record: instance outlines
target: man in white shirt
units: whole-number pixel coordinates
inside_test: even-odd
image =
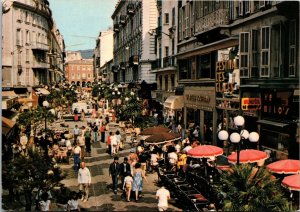
[[[111,138],[111,155],[113,156],[117,153],[116,148],[117,150],[117,146],[118,142],[117,144],[117,139],[116,135],[112,134],[114,135],[111,135],[110,140]]]
[[[89,191],[89,187],[91,183],[91,175],[89,169],[86,167],[84,162],[81,162],[81,167],[78,172],[78,178],[79,190],[82,194],[82,196],[81,201],[82,199],[85,203],[88,199]]]
[[[156,195],[156,199],[158,199],[158,210],[161,211],[166,211],[168,208],[168,200],[170,200],[170,193],[164,186],[162,187],[161,188],[157,190]]]
[[[119,150],[121,143],[121,137],[122,139],[120,132],[117,130],[115,134],[116,140],[117,142],[116,153],[120,152],[119,151]]]

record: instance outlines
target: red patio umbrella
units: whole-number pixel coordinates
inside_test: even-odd
[[[281,160],[268,164],[270,165],[265,166],[272,172],[280,174],[295,174],[300,173],[300,161],[298,160],[287,159],[285,160]]]
[[[171,130],[165,127],[159,126],[153,126],[155,127],[150,127],[143,130],[140,134],[141,135],[151,135],[158,134],[164,132],[168,132]]]
[[[200,145],[202,146],[198,146],[194,148],[193,148],[187,152],[188,156],[195,158],[206,158],[215,157],[223,154],[223,149],[216,146],[210,145]]]
[[[240,155],[239,162],[242,163],[250,163],[259,162],[268,158],[268,156],[265,152],[253,149],[245,149],[247,150],[242,150],[240,151]],[[236,163],[237,161],[237,152],[235,152],[228,156],[228,162],[232,163]]]
[[[166,143],[180,139],[182,137],[178,134],[174,133],[162,132],[163,133],[156,134],[149,137],[145,139],[145,142],[149,144],[161,144]]]
[[[300,174],[295,174],[297,175],[291,175],[284,178],[282,182],[282,185],[289,188],[291,190],[300,191]]]

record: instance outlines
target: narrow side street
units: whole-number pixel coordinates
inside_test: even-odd
[[[92,177],[92,184],[90,188],[90,196],[88,202],[83,202],[79,200],[79,205],[82,210],[95,211],[157,211],[157,200],[155,199],[155,195],[158,188],[156,184],[157,178],[157,173],[147,174],[148,183],[144,181],[143,196],[138,203],[135,202],[133,197],[131,202],[127,202],[121,198],[122,191],[119,188],[118,194],[114,194],[110,188],[112,181],[108,171],[110,163],[114,160],[112,157],[106,153],[106,143],[94,143],[92,146],[92,157],[85,157],[86,166],[90,169]],[[77,174],[73,169],[73,159],[71,159],[69,165],[65,164],[60,164],[60,167],[69,174],[66,179],[61,182],[67,187],[74,191],[78,191]],[[125,149],[119,153],[119,163],[123,162],[124,158],[130,153],[130,146],[126,143]],[[173,205],[174,200],[171,200],[168,211],[179,211],[180,209]],[[75,125],[74,122],[68,122],[71,131]],[[76,122],[79,127],[85,124],[82,122]],[[115,131],[114,127],[109,127],[111,131]]]

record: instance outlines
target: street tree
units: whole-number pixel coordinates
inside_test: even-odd
[[[48,157],[44,157],[44,155],[38,151],[30,148],[28,151],[27,155],[21,155],[13,160],[3,163],[3,167],[2,183],[3,189],[7,189],[14,192],[9,194],[14,196],[10,198],[10,199],[17,198],[19,200],[21,204],[25,206],[25,211],[30,211],[33,203],[33,191],[35,190],[39,192],[41,189],[45,189],[50,190],[56,186],[59,186],[61,181],[66,177],[52,159]],[[24,198],[18,198],[17,195],[24,196]]]
[[[284,193],[281,187],[279,182],[263,167],[257,168],[247,164],[243,164],[238,166],[234,166],[231,171],[226,172],[222,173],[221,177],[220,182],[219,192],[224,194],[224,204],[223,211],[288,211],[288,200],[284,197]]]

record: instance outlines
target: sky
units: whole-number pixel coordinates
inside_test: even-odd
[[[79,50],[94,49],[96,44],[95,40],[98,36],[100,31],[104,31],[108,29],[108,27],[112,27],[113,22],[112,21],[111,16],[114,10],[117,0],[48,0],[52,11],[53,18],[58,28],[62,35],[63,35],[67,51],[74,51]]]

